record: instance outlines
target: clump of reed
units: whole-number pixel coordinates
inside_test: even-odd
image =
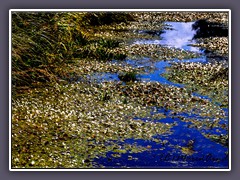
[[[75,62],[76,59],[80,60],[82,58],[92,58],[98,60],[123,59],[127,56],[123,54],[119,54],[111,52],[111,49],[119,46],[119,42],[110,39],[98,38],[94,39],[92,38],[93,30],[96,26],[115,23],[126,22],[132,19],[130,14],[122,13],[112,13],[102,12],[98,13],[88,12],[12,12],[12,30],[11,34],[12,40],[12,83],[14,87],[25,86],[32,86],[43,83],[56,81],[67,72],[64,65]]]

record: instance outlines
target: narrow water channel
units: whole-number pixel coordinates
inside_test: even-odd
[[[138,40],[134,42],[137,44],[159,44],[170,47],[178,48],[182,49],[197,52],[198,52],[202,51],[198,48],[197,47],[189,46],[189,44],[192,44],[196,42],[193,39],[194,35],[196,32],[196,31],[192,29],[192,24],[193,26],[194,22],[165,22],[165,26],[170,27],[162,33],[159,40]]]
[[[164,112],[167,118],[155,120],[162,123],[173,123],[174,125],[170,133],[163,135],[158,135],[153,138],[158,139],[163,143],[159,143],[155,141],[137,139],[128,139],[123,142],[117,142],[121,147],[124,144],[135,144],[147,147],[152,147],[147,150],[140,153],[133,153],[128,152],[123,154],[119,157],[114,157],[115,152],[108,152],[106,156],[96,159],[94,163],[97,168],[103,166],[106,168],[212,168],[228,168],[228,157],[226,153],[228,148],[203,136],[203,133],[211,132],[217,134],[229,134],[223,129],[219,129],[199,130],[193,126],[192,122],[182,121],[182,119],[193,118],[199,121],[206,119],[197,114],[180,113],[173,116],[171,110],[155,107],[155,111],[151,112]],[[188,23],[174,22],[166,22],[169,28],[165,32],[160,35],[159,40],[138,40],[133,43],[140,44],[158,44],[169,47],[179,48],[186,50],[202,53],[200,49],[195,47],[189,46],[189,44],[194,43],[193,37],[195,32],[192,28],[193,22]],[[207,59],[204,55],[199,58],[180,60],[163,61],[151,62],[151,59],[147,57],[143,59],[135,60],[128,59],[124,62],[134,67],[154,66],[154,70],[139,75],[140,81],[152,81],[171,86],[182,88],[186,85],[182,84],[177,84],[168,80],[160,75],[166,72],[166,67],[170,67],[172,62],[183,62],[206,63]],[[99,73],[88,77],[99,82],[106,81],[119,81],[118,74],[116,73]],[[204,99],[211,100],[208,96],[204,96],[197,93],[193,93],[192,96],[196,96]],[[188,153],[184,152],[186,149],[181,148],[188,146],[190,142],[193,148],[187,149]],[[220,123],[228,123],[228,119],[220,119]],[[228,113],[228,109],[222,109],[227,113]],[[147,121],[146,119],[142,119],[142,121]]]

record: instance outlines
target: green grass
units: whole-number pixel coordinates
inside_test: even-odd
[[[12,15],[12,84],[17,87],[22,86],[34,86],[35,84],[56,81],[65,74],[64,65],[74,62],[74,59],[89,58],[99,60],[124,59],[126,57],[124,54],[112,53],[111,49],[118,47],[120,42],[114,40],[101,38],[93,38],[94,30],[93,30],[96,26],[115,23],[126,22],[133,19],[130,14],[122,13],[109,13],[103,12],[99,13],[81,12],[59,12],[55,13],[45,12],[13,12]]]

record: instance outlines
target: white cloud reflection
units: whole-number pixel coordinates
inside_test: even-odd
[[[163,32],[161,35],[162,40],[156,40],[138,41],[134,43],[141,44],[159,44],[177,48],[180,48],[186,50],[195,51],[199,52],[200,51],[199,48],[190,46],[187,45],[195,42],[192,39],[193,37],[196,32],[193,30],[192,29],[192,24],[195,22],[186,22],[188,23],[182,22],[167,22],[165,23],[172,26],[170,27],[174,29],[172,30],[166,30],[164,34]]]

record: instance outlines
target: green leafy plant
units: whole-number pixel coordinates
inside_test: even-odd
[[[138,80],[137,75],[137,73],[133,71],[132,72],[128,72],[120,74],[118,76],[119,79],[124,82],[130,82],[137,81]]]

